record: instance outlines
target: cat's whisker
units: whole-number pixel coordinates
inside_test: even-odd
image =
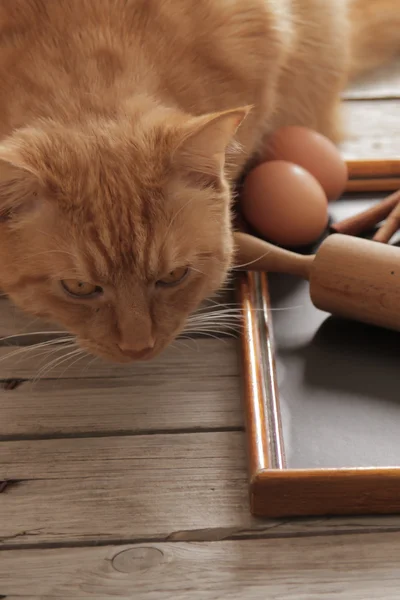
[[[223,309],[221,310],[217,310],[199,313],[191,315],[189,318],[194,320],[205,319],[227,319],[232,316],[234,317],[242,314],[242,311],[238,309]]]
[[[223,319],[218,318],[202,319],[186,321],[189,326],[196,327],[204,325],[209,325],[225,327],[236,327],[240,326],[242,320],[240,315],[236,319],[231,317]]]
[[[218,316],[219,315],[211,316],[204,316],[204,318],[198,318],[188,319],[187,322],[189,324],[195,326],[203,324],[214,324],[229,325],[231,324],[236,326],[241,322],[243,318],[241,314],[236,315],[232,315]]]
[[[203,275],[206,276],[206,274],[202,271],[192,266],[190,268],[191,270]]]
[[[168,344],[173,348],[173,349],[178,351],[181,353],[185,350],[190,350],[189,346],[185,344],[184,345],[177,343],[181,341],[180,339],[177,339],[176,342]]]
[[[205,334],[209,334],[215,337],[215,339],[222,339],[228,337],[234,338],[236,339],[237,338],[237,334],[220,330],[210,329],[202,329],[198,330],[193,330],[188,332],[191,333],[201,336]]]
[[[231,313],[233,314],[219,315],[200,315],[196,318],[188,319],[188,323],[194,324],[209,323],[216,323],[227,324],[231,323],[236,325],[238,323],[243,319],[242,313],[236,313],[238,314]]]
[[[21,332],[17,334],[12,334],[2,338],[0,338],[0,343],[9,340],[27,336],[49,335],[59,334],[66,333],[64,332],[57,330],[59,331],[47,331],[25,332]],[[51,341],[56,341],[54,340],[60,341],[57,339],[53,340],[48,340]],[[70,339],[73,339],[73,336],[71,336]]]
[[[217,319],[226,320],[240,318],[243,312],[238,312],[230,311],[232,312],[219,313],[216,311],[213,313],[205,313],[193,315],[188,319],[191,321],[214,320],[219,320]]]
[[[230,321],[217,321],[214,320],[210,321],[204,321],[193,323],[189,323],[188,325],[193,328],[208,327],[217,327],[218,329],[223,331],[231,329],[236,331],[240,329],[244,324],[239,321],[235,323]]]
[[[199,335],[206,334],[211,334],[215,335],[219,339],[223,337],[237,337],[233,333],[222,330],[216,330],[218,329],[202,326],[201,327],[189,328],[184,330],[182,334],[195,334]]]
[[[39,320],[39,317],[37,317],[33,319],[33,320],[26,324],[24,328],[17,333],[21,333],[20,334],[27,331],[28,330]],[[15,310],[19,310],[15,307],[17,306],[12,305],[12,308]]]
[[[242,317],[230,317],[223,319],[203,319],[187,321],[186,324],[187,326],[195,328],[203,326],[214,326],[218,327],[230,326],[236,327],[242,325]]]
[[[195,339],[185,335],[186,332],[183,332],[180,338],[179,336],[176,341],[182,346],[183,346],[188,349],[191,350],[191,348],[189,344],[186,344],[185,345],[184,340],[189,340],[195,344],[197,348],[197,350],[199,349],[197,341]]]
[[[32,351],[38,349],[40,349],[47,346],[56,345],[60,343],[60,340],[51,340],[30,346],[19,347],[15,352],[11,352],[0,358],[0,362],[8,359],[20,354],[24,354]],[[62,346],[64,344],[68,341],[72,340],[65,338],[65,341],[60,344]]]
[[[67,349],[73,348],[73,345],[62,348],[48,348],[41,351],[38,351],[32,354],[26,355],[17,359],[17,364],[21,362],[25,358],[30,358],[38,360],[38,368],[42,368],[41,367],[45,361],[59,353],[62,349],[64,351]]]
[[[208,302],[212,302],[213,304],[214,305],[218,307],[225,306],[241,306],[241,302],[232,301],[226,302],[222,302],[209,298],[205,301]]]
[[[213,298],[209,298],[205,301],[208,302],[209,302],[213,304],[213,305],[217,305],[220,306],[220,303],[219,303],[215,300]]]
[[[230,303],[220,304],[216,303],[210,306],[202,306],[196,310],[193,314],[196,314],[202,312],[217,312],[217,311],[222,309],[229,308],[239,307],[242,305],[239,303]]]
[[[21,361],[29,359],[39,359],[39,367],[43,360],[47,360],[49,356],[53,356],[61,351],[64,351],[73,347],[73,345],[68,345],[64,344],[59,346],[55,348],[53,346],[43,347],[30,347],[21,349],[20,348],[21,352],[16,352],[2,358],[9,358],[14,357],[16,360],[12,362],[16,367]]]
[[[58,377],[58,379],[62,378],[62,376],[78,362],[84,358],[88,356],[88,354],[85,350],[81,349],[80,350],[80,355],[71,363],[67,365],[67,366]]]
[[[212,338],[216,340],[218,340],[226,344],[226,339],[223,338],[226,337],[236,337],[228,334],[228,336],[221,336],[218,332],[214,332],[214,330],[204,330],[200,331],[196,330],[189,330],[184,333],[195,335],[199,335],[202,337],[207,337]]]
[[[230,316],[234,318],[243,316],[244,309],[240,303],[236,304],[237,308],[233,308],[235,303],[232,303],[232,308],[224,309],[220,311],[216,308],[212,308],[206,307],[204,309],[200,309],[196,310],[193,314],[188,317],[188,320],[191,321],[197,317],[201,317],[211,315],[217,319],[219,315],[222,318]],[[268,310],[273,312],[276,311],[281,311],[292,310],[296,309],[303,308],[304,305],[292,305],[294,306],[280,307],[269,307]],[[265,308],[250,307],[252,308],[247,309],[251,312],[265,312]]]
[[[77,355],[77,354],[83,352],[81,348],[76,349],[76,348],[70,352],[66,355],[56,357],[56,358],[48,363],[42,368],[39,371],[33,380],[34,385],[38,380],[42,378],[55,368],[70,358]]]
[[[219,329],[217,330],[223,331],[231,329],[237,330],[243,325],[240,323],[224,322],[214,321],[201,321],[203,322],[187,323],[187,326],[195,330],[199,330],[203,327],[214,327]]]
[[[48,353],[52,353],[62,351],[76,346],[76,341],[72,338],[66,338],[61,341],[58,339],[45,342],[25,347],[23,350],[26,350],[29,359],[32,353],[35,357],[38,356],[37,351],[42,350]]]
[[[200,305],[198,309],[194,312],[198,312],[200,310],[217,310],[225,308],[238,308],[242,306],[242,303],[238,302],[214,302],[213,304],[209,305],[203,304],[205,305]]]
[[[99,356],[95,356],[93,359],[88,362],[88,364],[81,368],[81,374],[86,373],[87,371],[90,367],[93,364],[97,361],[101,359],[100,358]]]
[[[21,360],[33,358],[37,359],[40,356],[45,355],[67,349],[76,345],[72,341],[71,343],[53,344],[46,344],[46,343],[42,345],[38,344],[31,346],[25,347],[26,353],[21,356],[17,360],[18,364]]]
[[[236,309],[242,308],[243,304],[242,302],[227,302],[225,303],[215,303],[215,309],[222,308],[238,308]]]
[[[219,310],[207,311],[200,313],[194,313],[189,317],[194,320],[209,319],[216,319],[218,318],[227,319],[231,317],[235,317],[242,314],[241,309],[236,309],[223,309]]]
[[[217,327],[221,331],[227,331],[231,330],[238,331],[243,327],[243,316],[241,312],[239,313],[230,313],[223,315],[216,314],[212,315],[205,314],[193,316],[187,320],[186,327],[192,328],[198,330],[205,327]]]
[[[243,264],[239,265],[234,265],[233,270],[236,271],[242,269],[243,269],[255,263],[264,258],[272,252],[269,249],[267,252],[253,260]]]
[[[221,325],[228,324],[236,325],[241,322],[243,316],[239,315],[229,315],[225,317],[203,318],[193,319],[188,319],[186,322],[187,324],[195,327],[202,324],[212,324],[216,325],[221,324]]]

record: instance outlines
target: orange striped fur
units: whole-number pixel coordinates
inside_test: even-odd
[[[0,13],[0,286],[22,309],[63,325],[91,352],[118,361],[153,357],[174,339],[200,302],[223,284],[232,262],[231,188],[243,169],[262,151],[271,130],[288,123],[310,126],[336,140],[340,134],[339,97],[349,77],[392,57],[399,48],[400,15],[398,0],[95,0],[1,0]],[[103,288],[102,295],[78,300],[67,295],[59,282],[64,279],[78,279]],[[171,272],[189,266],[188,276],[174,287],[157,285]]]

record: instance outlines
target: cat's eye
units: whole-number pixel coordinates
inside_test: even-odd
[[[61,284],[64,290],[71,296],[77,298],[87,299],[96,297],[102,294],[103,290],[100,286],[86,282],[71,279],[61,280]]]
[[[179,267],[175,269],[170,272],[165,276],[157,281],[157,286],[174,286],[180,284],[187,276],[190,270],[188,266],[183,267]]]

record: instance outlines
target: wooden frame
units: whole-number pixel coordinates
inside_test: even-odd
[[[244,327],[242,348],[244,393],[248,450],[250,501],[252,513],[257,516],[274,517],[349,514],[379,514],[400,512],[400,467],[336,469],[288,469],[286,465],[277,380],[275,368],[273,333],[267,278],[265,274],[249,272],[240,276],[238,283],[238,295],[243,309]],[[400,158],[386,161],[349,161],[350,184],[348,190],[367,191],[385,191],[393,189],[393,182],[400,186]],[[377,181],[381,181],[381,187],[377,187]],[[368,185],[373,180],[373,186]]]

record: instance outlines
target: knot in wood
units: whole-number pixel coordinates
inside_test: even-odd
[[[157,548],[141,546],[139,547],[132,548],[119,552],[112,560],[112,565],[114,569],[122,573],[131,573],[141,571],[145,571],[161,564],[164,559],[164,553]]]

